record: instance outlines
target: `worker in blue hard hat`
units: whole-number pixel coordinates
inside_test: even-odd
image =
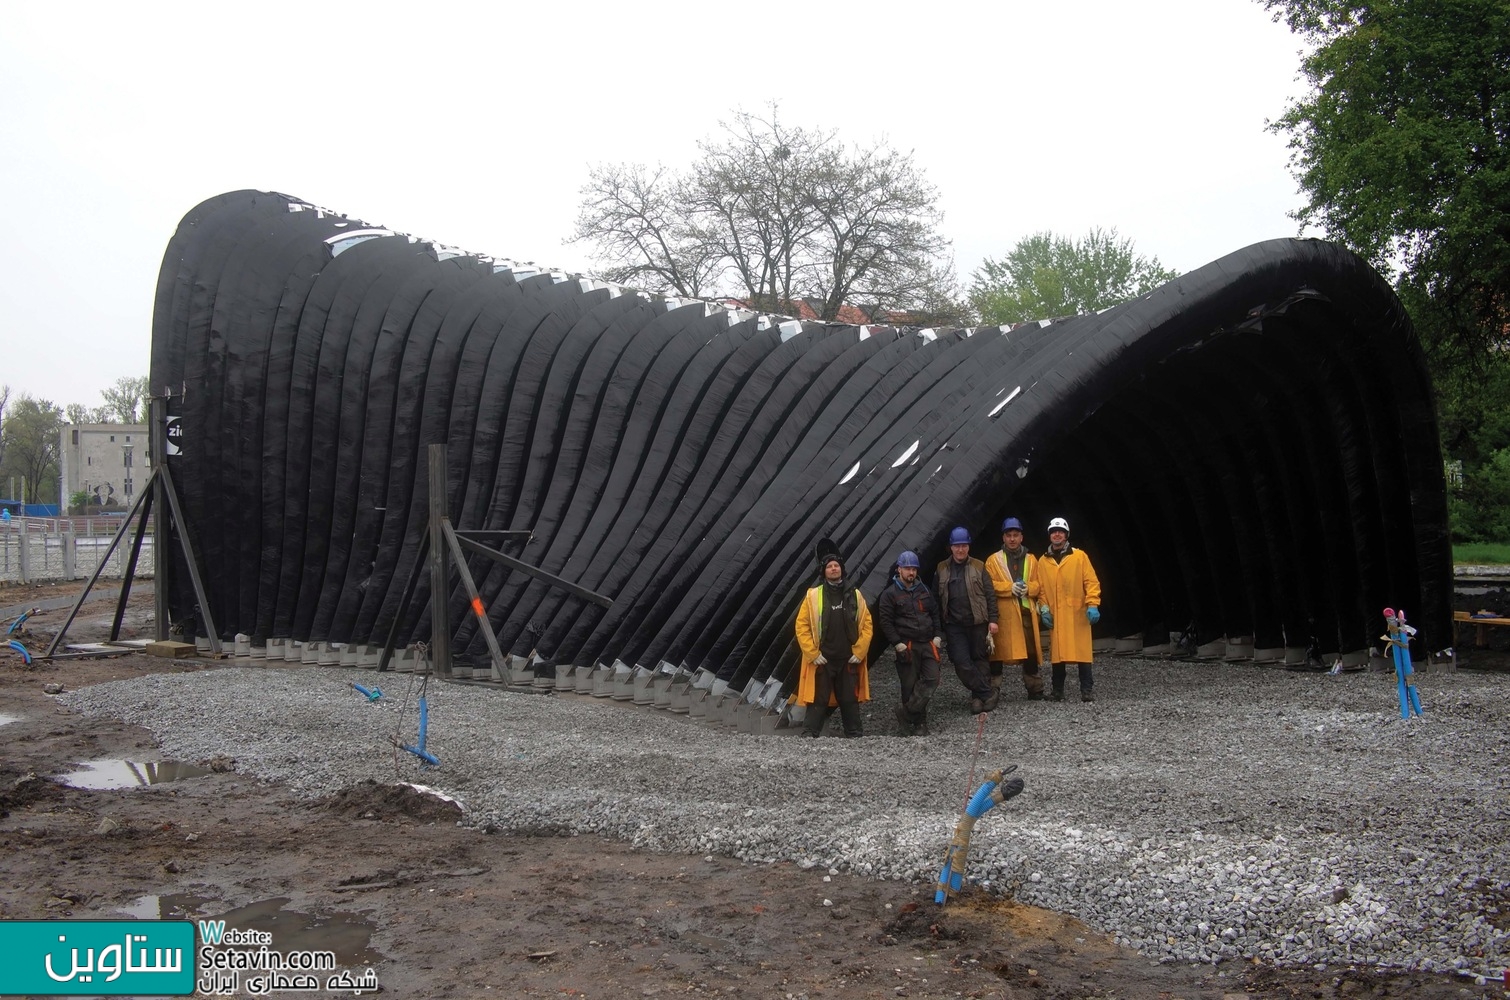
[[[1092,626],[1100,620],[1101,589],[1098,578],[1087,554],[1069,543],[1070,527],[1063,517],[1055,517],[1049,524],[1049,547],[1037,563],[1041,578],[1040,617],[1045,627],[1053,629],[1051,645],[1051,699],[1062,702],[1068,664],[1077,665],[1081,701],[1094,702],[1092,665],[1093,657]]]
[[[996,635],[990,669],[990,681],[993,691],[1000,692],[1006,664],[1020,665],[1028,700],[1042,700],[1044,696],[1043,678],[1040,669],[1041,648],[1037,607],[1041,586],[1035,558],[1025,547],[1023,525],[1017,517],[1007,517],[1002,526],[1002,546],[984,561],[997,595],[999,631]]]
[[[957,676],[971,694],[971,712],[985,712],[994,709],[999,698],[999,692],[993,692],[989,682],[990,645],[998,629],[998,605],[992,582],[981,561],[970,556],[971,536],[967,528],[955,527],[950,534],[950,557],[938,564],[934,590],[941,609],[946,647]]]
[[[927,710],[929,702],[941,679],[942,624],[938,604],[932,592],[920,578],[920,561],[915,552],[908,550],[899,553],[892,579],[877,601],[877,616],[883,640],[893,648],[899,681],[900,697],[896,713],[902,735],[928,735]]]

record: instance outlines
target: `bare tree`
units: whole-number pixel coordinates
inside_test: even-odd
[[[683,174],[635,165],[601,166],[591,169],[573,240],[592,242],[605,276],[618,281],[652,281],[657,289],[688,295],[728,294],[740,296],[758,308],[785,312],[799,296],[821,299],[821,317],[833,320],[847,301],[858,295],[889,308],[914,308],[938,300],[940,277],[952,274],[948,242],[938,231],[943,217],[936,207],[937,192],[908,154],[899,153],[883,141],[851,151],[834,132],[787,126],[774,102],[763,116],[741,110],[721,125],[721,135],[699,142],[700,158]]]
[[[711,254],[680,208],[685,199],[680,182],[659,165],[652,170],[640,164],[601,165],[590,170],[588,183],[582,188],[583,199],[572,240],[593,242],[601,276],[609,280],[696,298],[709,293],[721,262]]]

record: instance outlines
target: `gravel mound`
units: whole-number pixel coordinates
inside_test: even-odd
[[[463,801],[467,823],[510,832],[606,835],[657,851],[728,854],[753,863],[783,860],[907,882],[935,879],[972,777],[1016,762],[1027,789],[976,826],[967,877],[990,890],[1075,916],[1156,960],[1206,962],[1253,957],[1284,966],[1352,963],[1498,977],[1510,959],[1510,798],[1507,794],[1510,709],[1503,676],[1443,671],[1419,675],[1425,719],[1400,720],[1393,673],[1300,674],[1245,665],[1098,660],[1096,703],[1080,703],[1072,674],[1066,702],[1028,702],[1014,689],[981,730],[951,676],[936,699],[930,738],[895,737],[896,678],[887,657],[874,669],[865,740],[753,737],[651,709],[575,696],[517,694],[475,686],[429,684],[429,747],[443,766],[421,770],[415,757],[394,752],[390,738],[415,741],[417,685],[402,674],[382,677],[386,698],[370,704],[349,687],[376,675],[328,668],[238,667],[119,680],[61,696],[77,712],[117,716],[154,731],[166,756],[190,761],[233,756],[240,771],[285,783],[310,796],[330,795],[364,780],[423,782]]]

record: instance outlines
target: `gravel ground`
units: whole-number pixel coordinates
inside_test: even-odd
[[[1099,659],[1096,703],[1080,703],[1072,675],[1065,703],[1025,702],[1016,690],[980,728],[951,676],[935,701],[933,736],[895,737],[896,678],[887,658],[875,669],[864,740],[757,737],[649,709],[581,697],[517,694],[475,686],[430,684],[428,746],[443,766],[420,771],[415,758],[392,752],[390,736],[414,742],[417,720],[411,677],[326,668],[240,666],[111,682],[61,696],[76,711],[117,716],[154,731],[166,756],[191,761],[229,754],[239,770],[322,795],[364,778],[418,780],[459,797],[475,825],[519,832],[598,833],[659,851],[727,854],[755,863],[782,859],[906,881],[935,879],[971,778],[1017,763],[1027,791],[979,821],[972,843],[968,879],[1020,901],[1072,914],[1156,960],[1202,962],[1251,957],[1287,966],[1358,963],[1499,978],[1510,959],[1510,780],[1506,774],[1510,716],[1504,675],[1441,671],[1418,676],[1426,718],[1401,721],[1392,673],[1302,674],[1249,666]],[[350,685],[382,683],[386,698],[368,704]]]

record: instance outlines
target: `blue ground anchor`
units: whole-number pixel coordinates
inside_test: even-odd
[[[1418,692],[1413,680],[1413,671],[1409,649],[1410,642],[1417,630],[1406,623],[1405,611],[1401,609],[1397,614],[1393,609],[1385,608],[1384,613],[1388,632],[1382,637],[1390,646],[1397,675],[1397,692],[1400,703],[1402,720],[1408,720],[1413,712],[1415,716],[1422,717],[1422,710]]]
[[[370,690],[360,684],[354,683],[351,685],[356,691],[366,697],[369,702],[374,702],[379,700],[383,694],[380,687],[375,687]]]
[[[430,765],[436,767],[440,766],[440,760],[425,750],[427,728],[427,698],[422,694],[419,699],[419,724],[417,746],[412,746],[405,744],[400,744],[400,748],[417,756]]]
[[[984,782],[971,798],[960,818],[936,887],[935,902],[941,905],[962,889],[971,834],[976,821],[996,806],[1022,792],[1025,784],[1021,778],[1004,779],[1005,775],[1017,769],[1015,764],[987,775]]]
[[[7,644],[12,649],[19,653],[26,665],[31,665],[33,662],[31,655],[22,643],[14,639],[10,639]]]

